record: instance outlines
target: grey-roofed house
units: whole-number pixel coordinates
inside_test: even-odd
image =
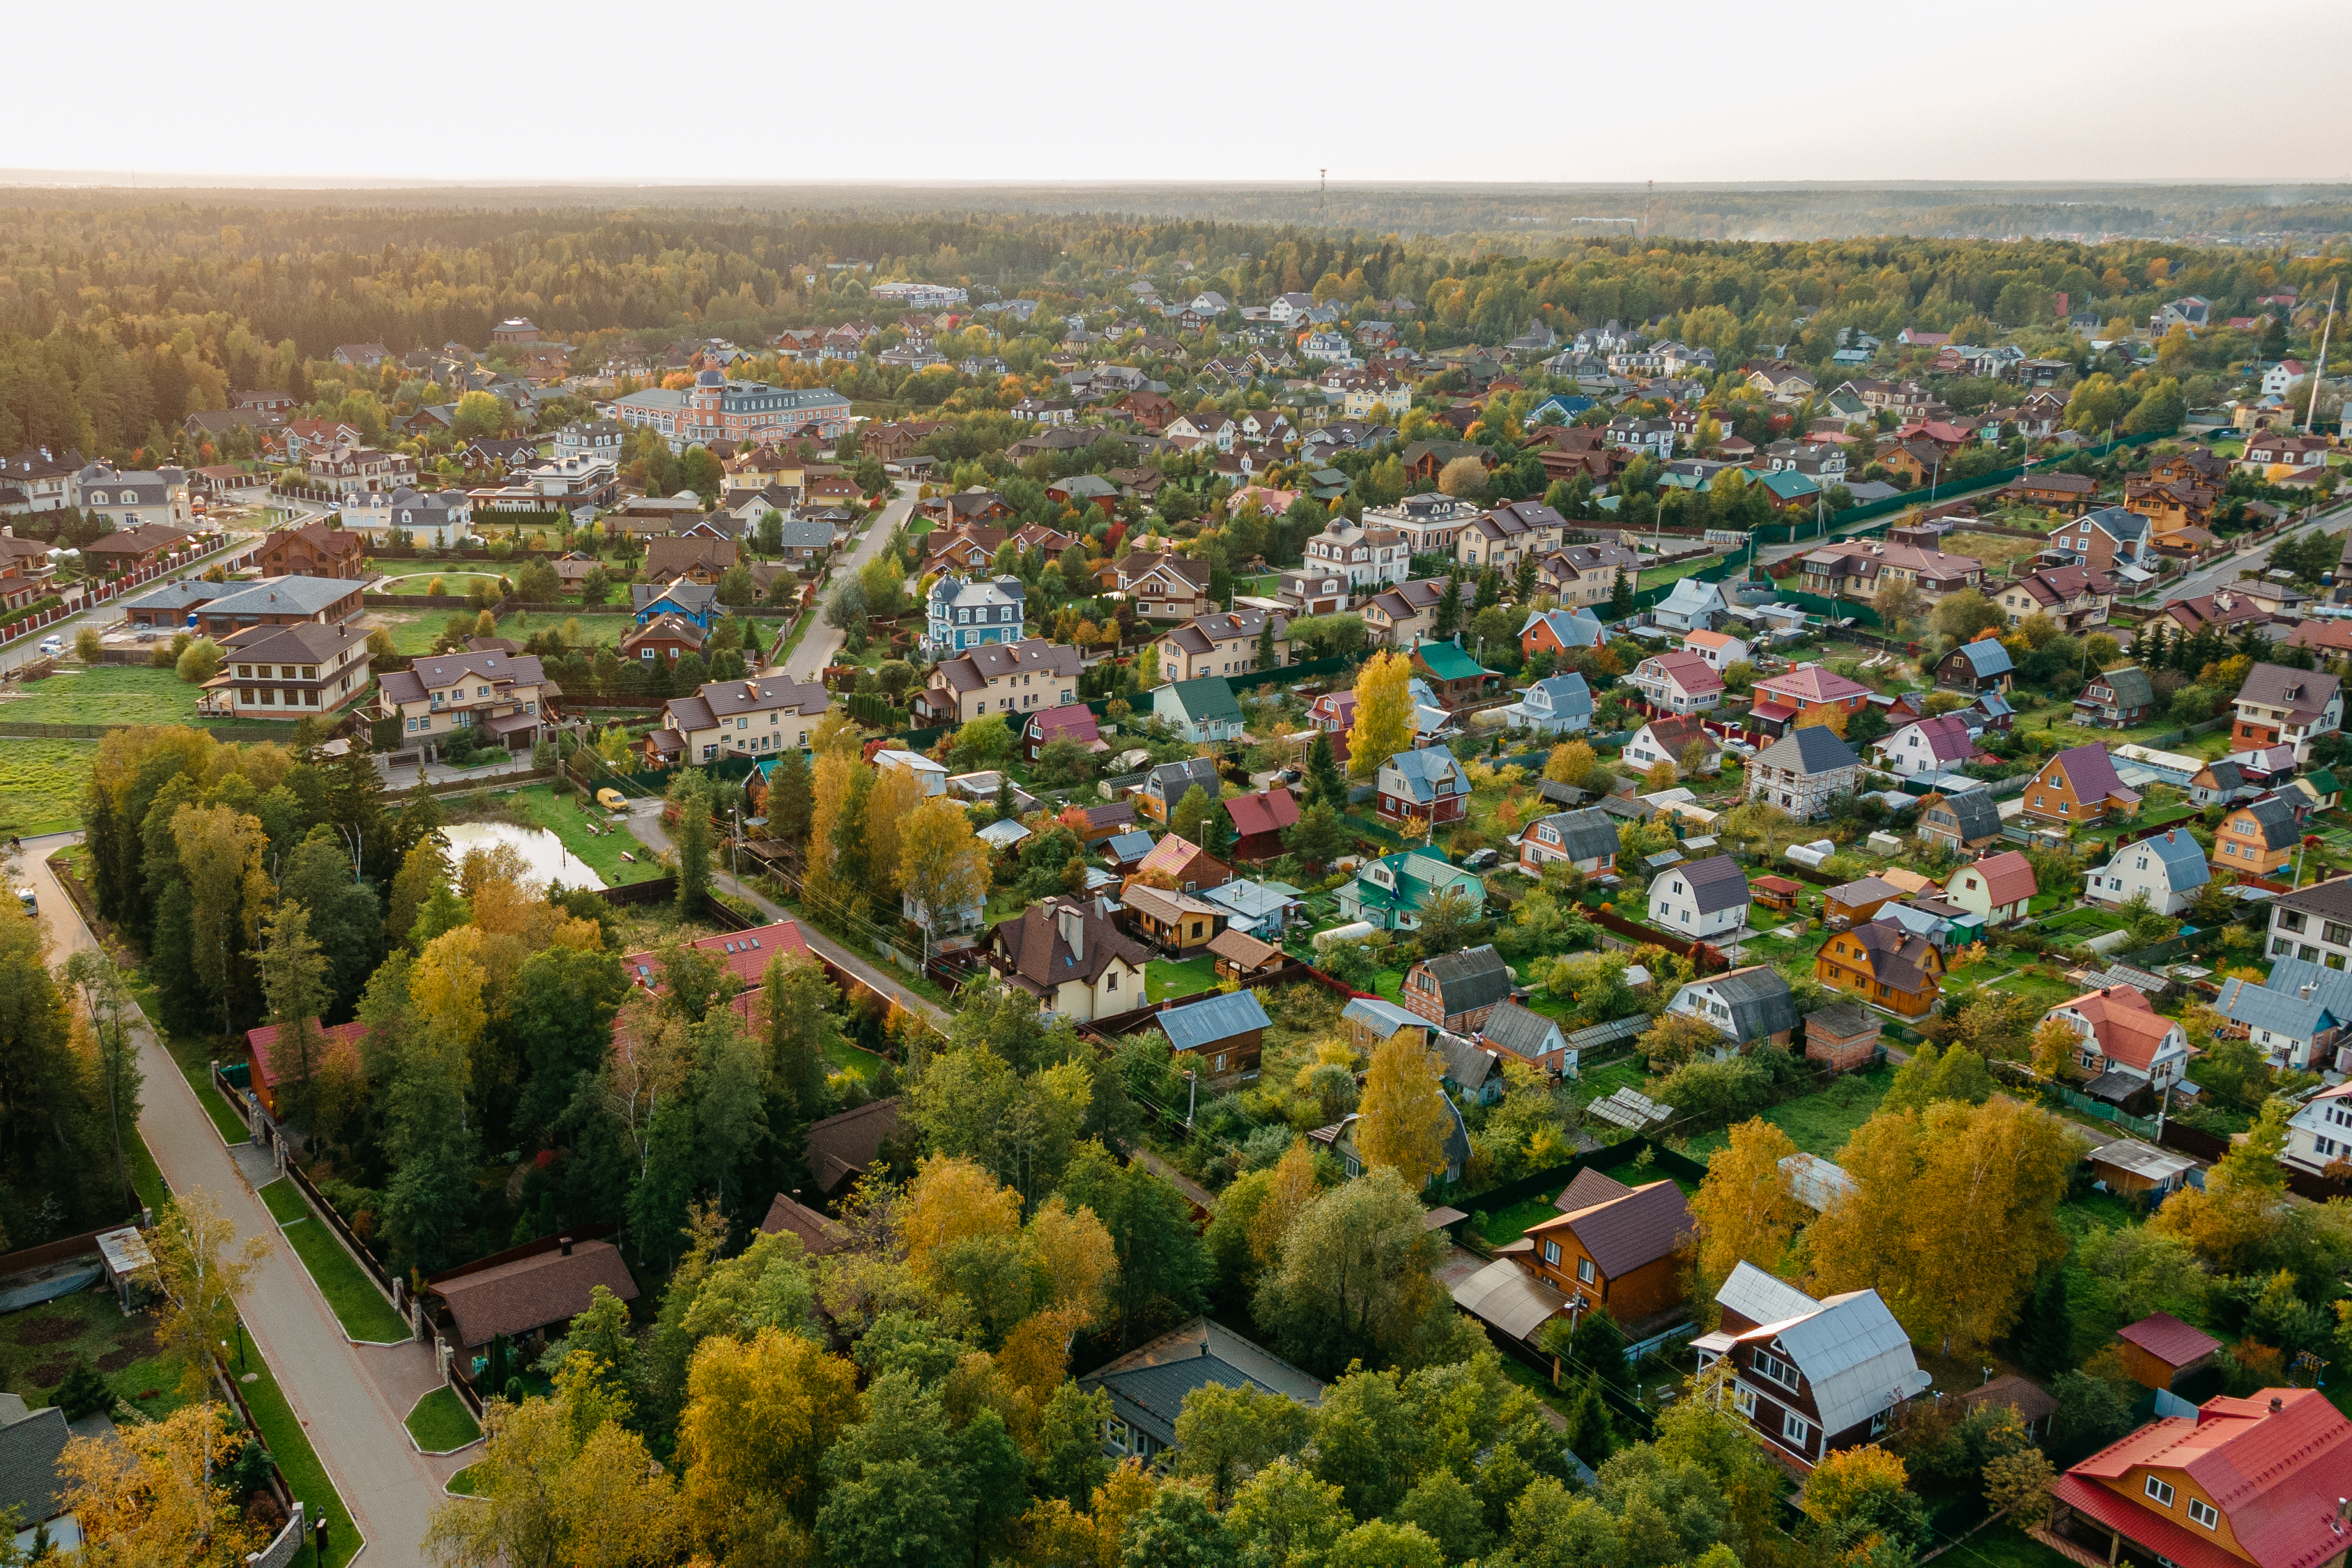
[[[1786,1047],[1800,1019],[1789,983],[1777,970],[1768,965],[1754,965],[1696,980],[1682,986],[1669,1005],[1669,1011],[1704,1021],[1734,1044],[1748,1044],[1764,1040]]]
[[[1746,799],[1774,805],[1803,820],[1822,816],[1832,796],[1854,790],[1861,769],[1860,760],[1850,745],[1825,723],[1796,727],[1757,755],[1748,764]]]
[[[1213,676],[1170,683],[1156,689],[1151,695],[1151,715],[1175,726],[1183,738],[1194,743],[1215,743],[1240,739],[1244,730],[1244,716],[1226,679]]]
[[[2087,874],[2085,898],[2094,902],[2119,906],[2138,893],[2146,893],[2153,909],[2164,915],[2179,915],[2210,879],[2210,868],[2202,847],[2184,829],[2170,828],[2153,836],[2119,847],[2106,865],[2094,868]]]
[[[1498,1005],[1510,995],[1513,982],[1508,968],[1492,943],[1417,961],[1405,973],[1399,1000],[1410,1011],[1449,1031],[1477,1031]]]
[[[1544,734],[1571,733],[1591,728],[1595,707],[1588,683],[1580,673],[1570,672],[1537,681],[1528,688],[1518,701],[1498,710],[1508,723]]]
[[[2333,1065],[2336,1049],[2352,1021],[2352,975],[2290,957],[2275,963],[2267,984],[2233,977],[2224,981],[2215,1007],[2223,1016],[2245,1028],[2247,1037],[2272,1063],[2299,1071],[2316,1071]]]
[[[1537,819],[1523,829],[1519,841],[1519,866],[1539,876],[1547,864],[1561,863],[1587,875],[1600,875],[1612,871],[1620,843],[1616,824],[1605,811],[1591,807],[1555,813]]]
[[[519,1339],[561,1324],[588,1309],[593,1289],[601,1286],[624,1301],[635,1300],[639,1290],[618,1249],[609,1242],[595,1240],[575,1243],[566,1237],[553,1248],[485,1268],[473,1268],[436,1277],[426,1283],[429,1293],[438,1296],[449,1312],[457,1343],[468,1347],[485,1344],[499,1334]]]
[[[1107,1453],[1150,1461],[1177,1446],[1176,1423],[1187,1394],[1210,1384],[1234,1390],[1248,1388],[1287,1398],[1310,1409],[1319,1404],[1324,1386],[1320,1382],[1213,1321],[1202,1316],[1078,1379],[1079,1392],[1089,1394],[1100,1389],[1110,1396],[1111,1415],[1105,1426],[1104,1444]]]
[[[1440,1084],[1466,1101],[1492,1105],[1502,1098],[1507,1086],[1500,1054],[1465,1036],[1439,1030],[1431,1043],[1443,1063]]]
[[[1930,1375],[1918,1367],[1907,1335],[1874,1289],[1837,1294],[1818,1301],[1743,1261],[1737,1265],[1715,1298],[1724,1310],[1720,1328],[1693,1342],[1702,1370],[1721,1359],[1731,1363],[1734,1409],[1784,1462],[1808,1471],[1830,1452],[1874,1441],[1892,1426],[1903,1405],[1930,1385]]]
[[[2094,678],[2074,700],[2073,721],[2084,726],[2126,729],[2145,721],[2157,708],[2157,699],[2148,673],[2136,665],[2105,671]]]
[[[1995,637],[1986,637],[1958,646],[1938,663],[1935,673],[1937,687],[1973,694],[1983,689],[2009,690],[2013,679],[2015,665],[2008,648]]]
[[[1668,868],[1653,879],[1648,894],[1649,923],[1687,941],[1705,941],[1738,931],[1747,924],[1749,891],[1746,875],[1737,861],[1726,853]]]
[[[81,1545],[81,1532],[66,1510],[65,1482],[58,1464],[72,1434],[63,1411],[54,1405],[31,1411],[19,1394],[0,1392],[0,1515],[12,1508],[17,1510],[16,1530],[24,1533],[22,1544],[29,1546],[32,1531],[48,1524],[50,1539],[65,1552]]]
[[[2001,836],[1998,805],[1988,789],[1968,789],[1948,794],[1934,793],[1922,799],[1916,830],[1918,836],[1959,849],[1973,849],[1988,845]]]
[[[1376,773],[1376,815],[1387,821],[1401,822],[1416,817],[1436,826],[1465,817],[1472,792],[1467,774],[1459,760],[1444,746],[1433,745],[1392,755]]]
[[[1196,1069],[1213,1082],[1239,1081],[1257,1076],[1263,1033],[1272,1023],[1255,992],[1244,990],[1213,996],[1180,1006],[1164,1008],[1152,1016],[1179,1058],[1178,1070],[1185,1070],[1184,1057],[1201,1064]]]
[[[1146,773],[1135,796],[1139,814],[1165,825],[1172,810],[1191,789],[1198,786],[1213,802],[1221,793],[1215,763],[1212,758],[1195,757],[1155,765]]]
[[[1557,1021],[1507,999],[1497,1004],[1476,1032],[1480,1042],[1557,1077],[1576,1070],[1575,1052],[1570,1047],[1565,1034]]]

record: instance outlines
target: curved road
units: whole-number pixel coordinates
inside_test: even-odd
[[[890,537],[912,512],[918,486],[900,480],[895,498],[871,521],[848,556],[836,564],[813,613],[818,617],[786,660],[782,669],[795,682],[816,681],[844,642],[844,634],[823,619],[833,590],[849,575],[878,557]]]
[[[214,1195],[243,1237],[264,1236],[271,1244],[239,1304],[244,1321],[352,1517],[336,1517],[331,1527],[346,1539],[354,1521],[365,1540],[368,1568],[422,1568],[421,1543],[433,1509],[443,1500],[442,1481],[476,1456],[470,1452],[440,1460],[421,1457],[407,1440],[403,1417],[418,1398],[440,1384],[429,1350],[421,1345],[353,1346],[238,1167],[177,1065],[144,1025],[137,1028],[144,1082],[138,1130],[173,1191],[203,1190]],[[78,833],[26,839],[16,885],[34,888],[56,963],[73,951],[96,945],[91,933],[47,867],[46,857],[79,837]]]

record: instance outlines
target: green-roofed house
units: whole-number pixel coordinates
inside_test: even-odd
[[[2308,771],[2293,783],[2312,795],[2317,810],[2334,809],[2340,802],[2342,786],[2330,768],[2321,767]]]
[[[1502,687],[1502,676],[1486,669],[1458,646],[1447,640],[1416,645],[1412,655],[1414,672],[1423,679],[1442,707],[1452,710],[1496,693]]]
[[[1339,894],[1339,909],[1343,920],[1365,921],[1385,930],[1412,929],[1420,925],[1420,911],[1440,895],[1454,889],[1466,899],[1472,915],[1482,915],[1486,893],[1481,879],[1434,856],[1419,850],[1403,850],[1367,863]]]
[[[1770,492],[1776,504],[1786,505],[1811,500],[1822,488],[1810,477],[1793,468],[1784,468],[1751,476],[1751,482],[1760,485]]]
[[[1162,685],[1152,692],[1152,713],[1176,727],[1184,738],[1195,743],[1215,743],[1239,739],[1244,731],[1244,717],[1228,682],[1223,677],[1206,677]]]
[[[1351,482],[1348,475],[1335,468],[1325,468],[1310,471],[1306,478],[1311,488],[1310,493],[1314,500],[1327,501],[1344,497],[1349,491]]]

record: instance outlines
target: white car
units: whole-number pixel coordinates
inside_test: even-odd
[[[60,656],[65,652],[66,643],[61,636],[52,635],[42,641],[38,646],[38,650],[41,654],[53,657]]]

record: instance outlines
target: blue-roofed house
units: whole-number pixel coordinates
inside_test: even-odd
[[[1528,426],[1546,424],[1570,425],[1578,416],[1597,405],[1593,399],[1579,395],[1562,395],[1548,397],[1528,414],[1522,424]]]
[[[1079,1392],[1090,1395],[1098,1390],[1109,1395],[1112,1411],[1104,1429],[1105,1451],[1117,1459],[1132,1456],[1149,1464],[1177,1445],[1175,1424],[1186,1395],[1197,1388],[1212,1385],[1283,1396],[1309,1408],[1318,1405],[1324,1384],[1220,1324],[1202,1316],[1079,1378]]]
[[[964,579],[950,573],[934,582],[926,600],[925,650],[935,658],[989,644],[1019,642],[1023,639],[1026,588],[1018,577]]]
[[[1472,789],[1465,769],[1451,752],[1441,746],[1432,746],[1394,755],[1378,770],[1376,777],[1376,815],[1383,820],[1398,824],[1416,817],[1434,826],[1463,819],[1467,814]]]
[[[2117,907],[2138,893],[2146,893],[2152,908],[2165,915],[2179,915],[2210,879],[2210,867],[2202,847],[2184,829],[2172,828],[2118,847],[2107,864],[2092,869],[2087,875],[2085,897],[2092,901]]]
[[[1152,1016],[1178,1057],[1177,1070],[1193,1070],[1213,1084],[1254,1079],[1258,1074],[1263,1034],[1271,1022],[1255,991],[1241,990],[1161,1010]]]
[[[2333,1067],[2336,1051],[2352,1017],[2352,977],[2307,961],[2286,959],[2274,965],[2268,985],[2237,978],[2225,980],[2215,1005],[2219,1013],[2245,1029],[2248,1039],[2273,1067],[2314,1072]]]
[[[1225,929],[1241,931],[1277,943],[1292,912],[1302,905],[1297,889],[1282,884],[1236,878],[1216,887],[1202,889],[1198,896],[1231,911]]]
[[[1595,707],[1591,691],[1583,674],[1572,672],[1538,680],[1523,693],[1520,700],[1499,710],[1510,725],[1546,734],[1571,733],[1591,728]]]
[[[1486,901],[1485,883],[1475,874],[1455,867],[1437,856],[1416,850],[1405,850],[1369,862],[1339,893],[1339,911],[1346,920],[1367,921],[1384,930],[1415,929],[1420,924],[1420,911],[1436,898],[1452,891],[1465,900],[1474,914],[1483,912]]]
[[[1114,835],[1095,846],[1096,851],[1103,856],[1120,870],[1132,870],[1139,867],[1154,847],[1154,842],[1147,830],[1139,827],[1129,831]]]
[[[1542,651],[1560,655],[1579,649],[1601,647],[1607,640],[1606,627],[1588,609],[1561,609],[1530,612],[1519,633],[1522,655],[1530,658]]]
[[[2010,690],[2013,680],[2014,664],[2008,647],[1989,634],[1956,647],[1937,665],[1936,682],[1939,688],[1971,693]]]

